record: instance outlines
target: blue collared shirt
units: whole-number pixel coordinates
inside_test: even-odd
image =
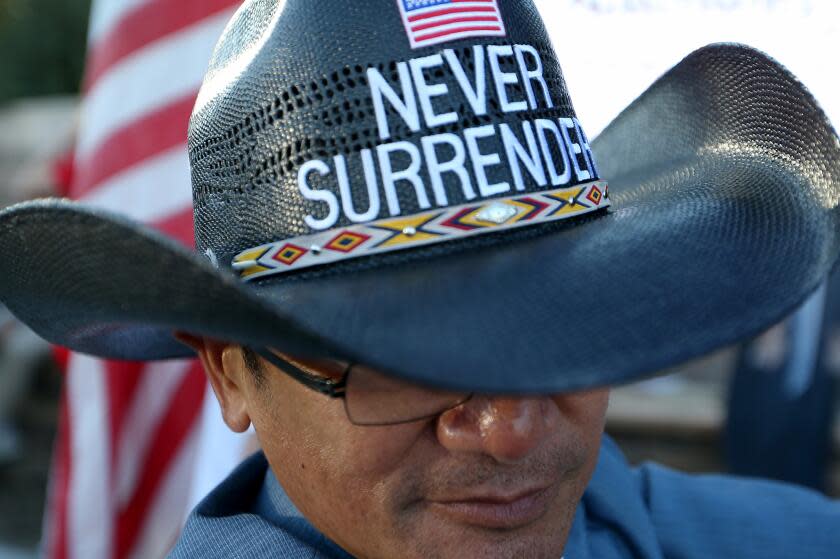
[[[720,476],[690,476],[651,464],[631,469],[612,440],[605,438],[595,472],[579,506],[565,550],[558,550],[557,558],[576,559],[831,559],[840,558],[840,502],[828,499],[816,493],[779,483]],[[261,452],[246,461],[202,502],[191,515],[171,558],[228,558],[347,559],[349,555],[315,529],[294,506],[267,465]]]

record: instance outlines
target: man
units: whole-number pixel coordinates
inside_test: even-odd
[[[799,304],[823,280],[840,248],[840,147],[819,106],[791,75],[761,53],[736,45],[708,46],[685,59],[624,112],[591,147],[574,113],[558,62],[530,0],[317,2],[246,2],[224,32],[196,104],[190,134],[198,256],[118,217],[59,201],[32,203],[0,213],[0,298],[43,336],[77,350],[130,359],[156,359],[198,353],[232,430],[254,428],[263,448],[197,507],[172,555],[176,557],[500,557],[581,558],[834,557],[840,549],[840,506],[815,494],[768,483],[682,476],[654,466],[630,470],[611,441],[601,441],[609,384],[628,381],[757,332]]]

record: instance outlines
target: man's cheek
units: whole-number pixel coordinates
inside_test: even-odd
[[[363,427],[352,425],[339,436],[331,453],[324,452],[324,459],[334,464],[336,469],[346,471],[351,475],[357,476],[360,481],[380,483],[408,463],[415,464],[418,456],[417,439],[423,435],[422,431],[426,428],[423,424],[407,424],[405,425],[378,427]]]

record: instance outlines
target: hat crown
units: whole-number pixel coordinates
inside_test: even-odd
[[[372,0],[364,2],[291,0],[283,1],[251,0],[239,9],[219,41],[191,120],[189,140],[198,249],[212,252],[225,265],[240,251],[269,242],[441,208],[576,184],[597,178],[597,171],[575,115],[558,62],[537,10],[530,0],[478,0],[469,3],[446,0]],[[490,209],[490,219],[505,215]]]

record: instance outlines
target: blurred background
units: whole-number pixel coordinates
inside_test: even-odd
[[[163,557],[188,510],[249,450],[252,440],[227,433],[195,363],[108,363],[50,348],[0,307],[0,559],[46,556],[58,558]],[[0,207],[40,196],[64,195],[131,216],[192,245],[189,178],[185,142],[188,116],[214,42],[239,2],[235,0],[0,0]],[[832,277],[800,310],[756,339],[680,367],[654,379],[614,390],[607,427],[633,462],[655,460],[686,471],[731,473],[776,478],[840,497],[840,424],[836,405],[840,389],[840,280]],[[734,41],[754,45],[782,62],[809,87],[834,123],[840,122],[840,78],[836,69],[840,43],[840,4],[831,0],[536,0],[554,41],[580,119],[593,138],[628,104],[659,76],[694,49],[711,42]]]
[[[58,164],[72,144],[79,101],[80,79],[84,65],[90,0],[0,0],[0,166],[0,207],[34,197],[56,193]],[[0,558],[33,556],[39,542],[53,447],[58,419],[58,404],[62,380],[49,347],[14,321],[0,304]]]

